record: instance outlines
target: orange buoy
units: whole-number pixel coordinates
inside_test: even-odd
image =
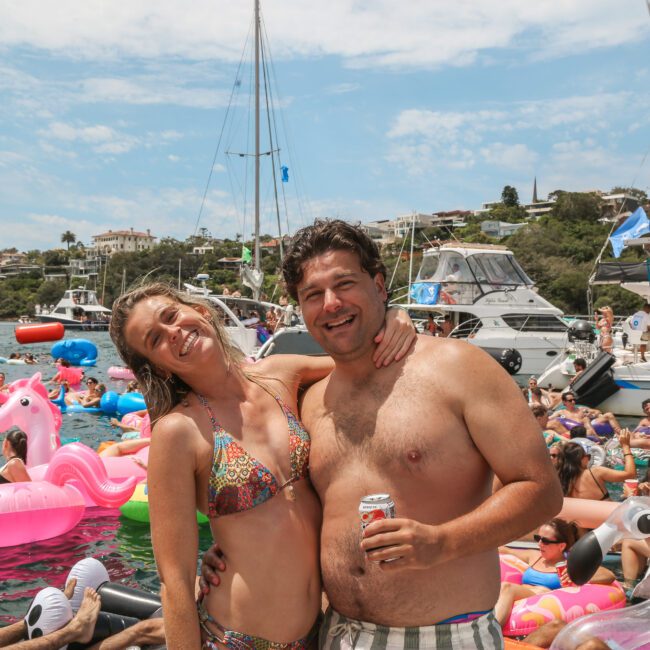
[[[59,322],[46,323],[23,325],[15,328],[15,337],[18,343],[24,344],[44,342],[60,340],[64,337],[65,329],[63,324]]]

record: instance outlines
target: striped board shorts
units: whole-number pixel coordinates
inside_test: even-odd
[[[502,631],[492,611],[469,622],[457,623],[446,623],[429,626],[400,628],[396,627],[388,627],[346,618],[329,608],[321,627],[319,638],[319,650],[420,650],[424,649],[439,650],[502,650],[504,646]]]

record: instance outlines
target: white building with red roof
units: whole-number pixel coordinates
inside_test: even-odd
[[[135,231],[132,227],[128,230],[110,230],[104,233],[92,237],[94,246],[98,253],[106,255],[110,255],[117,252],[136,252],[153,248],[155,244],[156,237],[152,236],[149,229],[144,232]]]

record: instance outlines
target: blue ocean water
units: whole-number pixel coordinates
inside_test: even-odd
[[[118,509],[88,508],[84,517],[74,529],[65,535],[29,545],[0,548],[0,626],[13,622],[24,615],[33,596],[44,586],[62,587],[69,570],[80,559],[93,556],[102,561],[106,566],[112,581],[135,587],[157,592],[160,586],[152,552],[149,526],[123,518]],[[5,372],[8,382],[41,372],[44,379],[50,379],[56,372],[49,353],[52,343],[23,345],[16,344],[13,323],[0,323],[0,356],[7,358],[12,351],[31,352],[41,360],[37,365],[16,365],[0,364],[0,371]],[[62,439],[76,439],[96,449],[102,440],[118,440],[117,431],[111,428],[109,416],[79,413],[63,414],[63,422],[60,432]],[[87,369],[86,376],[94,376],[111,390],[123,392],[126,382],[109,379],[106,370],[112,365],[122,365],[107,332],[66,332],[66,338],[83,338],[92,341],[99,348],[97,367]],[[208,548],[211,539],[209,528],[205,526],[201,528],[200,549]]]

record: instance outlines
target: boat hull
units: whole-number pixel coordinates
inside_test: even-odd
[[[86,322],[77,321],[49,315],[40,315],[39,318],[40,322],[45,323],[50,323],[57,322],[63,324],[66,330],[98,331],[107,331],[109,328],[109,322],[102,322],[98,321]]]

